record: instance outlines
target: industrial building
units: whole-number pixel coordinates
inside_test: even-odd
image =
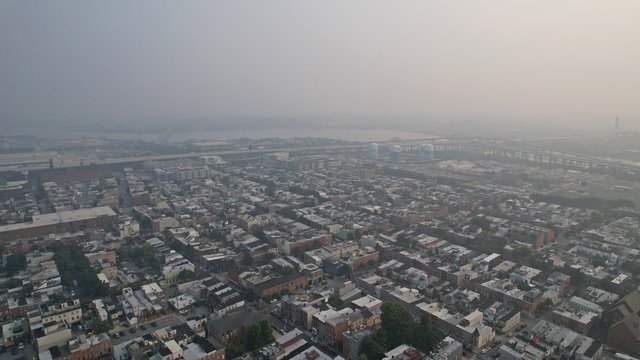
[[[109,205],[92,208],[37,215],[33,216],[32,222],[26,223],[22,223],[0,226],[0,241],[4,242],[22,239],[46,236],[50,234],[72,232],[89,229],[95,229],[99,228],[104,229],[110,226],[116,219],[116,214]]]

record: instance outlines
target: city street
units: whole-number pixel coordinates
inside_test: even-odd
[[[119,344],[153,332],[158,329],[161,328],[178,325],[185,321],[182,317],[176,314],[170,314],[165,316],[142,323],[135,326],[136,331],[135,333],[131,333],[129,328],[119,326],[110,331],[110,335],[114,346]],[[124,332],[124,336],[116,338],[113,336],[117,332]],[[156,322],[157,327],[150,326],[152,322]],[[139,327],[144,324],[146,326],[146,330],[144,330]]]

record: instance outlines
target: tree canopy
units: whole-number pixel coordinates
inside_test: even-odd
[[[246,344],[249,349],[254,350],[259,348],[273,341],[273,336],[270,324],[268,320],[264,319],[256,322],[250,325],[248,329],[248,333],[247,340]]]
[[[551,194],[534,193],[530,195],[532,199],[539,202],[546,202],[570,207],[591,209],[604,210],[610,210],[610,209],[622,207],[635,209],[635,203],[629,199],[621,199],[611,200],[594,197],[573,197]]]
[[[98,322],[94,323],[93,330],[95,334],[99,334],[108,332],[112,327],[109,321],[96,321]]]
[[[15,253],[7,256],[6,266],[6,270],[10,276],[14,275],[25,268],[27,264],[26,258],[24,254],[20,253]]]
[[[243,350],[241,346],[236,344],[230,343],[229,343],[225,345],[225,355],[227,359],[232,359],[239,355],[243,353]]]
[[[385,352],[405,343],[414,346],[426,354],[433,349],[443,338],[442,333],[436,328],[425,318],[418,321],[414,320],[410,313],[398,303],[394,302],[384,302],[382,308],[382,326],[377,331],[363,339],[361,354],[363,354],[370,360],[378,360],[384,357]]]
[[[155,265],[155,255],[154,248],[148,245],[144,245],[142,246],[122,246],[118,248],[117,253],[119,261],[133,261],[137,266],[142,267],[149,267]]]
[[[481,216],[476,216],[471,219],[471,224],[476,226],[486,231],[490,229],[491,225],[491,221],[485,217]]]
[[[76,245],[57,245],[52,247],[54,254],[54,259],[61,276],[63,284],[70,285],[74,279],[77,280],[81,287],[85,289],[89,297],[96,297],[105,296],[108,292],[107,287],[98,280],[96,271],[91,268],[88,260],[84,255],[80,247]]]

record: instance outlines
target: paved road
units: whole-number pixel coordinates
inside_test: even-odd
[[[141,324],[134,326],[138,330],[134,333],[131,333],[129,328],[119,327],[115,328],[109,333],[112,338],[112,343],[115,345],[134,339],[153,332],[158,329],[171,326],[179,325],[185,321],[182,317],[176,314],[171,314],[160,318],[148,320],[148,321]],[[117,338],[113,336],[114,332],[124,331],[124,336]],[[143,324],[148,328],[146,330],[142,330],[139,326]],[[150,323],[155,321],[157,323],[157,327],[150,326]]]
[[[80,167],[83,160],[83,166],[87,166],[91,164],[100,165],[107,165],[133,163],[139,162],[150,161],[173,160],[183,158],[191,158],[203,156],[216,156],[253,154],[257,155],[281,152],[312,151],[352,149],[357,150],[364,150],[368,149],[368,144],[364,145],[335,145],[325,146],[303,147],[270,148],[260,149],[243,149],[205,152],[197,152],[157,155],[139,156],[124,158],[102,159],[69,159],[63,164],[56,165],[55,168],[67,168]],[[26,170],[45,170],[50,168],[48,162],[31,164],[26,162],[21,164],[12,164],[0,165],[0,170],[6,171],[7,170],[21,171]]]
[[[5,353],[0,353],[0,360],[15,360],[25,358],[23,359],[28,359],[37,358],[37,354],[34,347],[29,345],[27,345],[24,349],[19,352],[16,355],[12,354],[12,349],[7,349]]]

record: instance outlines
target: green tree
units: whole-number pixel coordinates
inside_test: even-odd
[[[397,243],[399,246],[406,247],[410,245],[409,239],[406,233],[404,232],[397,236]]]
[[[431,350],[441,342],[444,337],[442,333],[436,328],[432,324],[426,317],[423,317],[419,323],[413,323],[413,328],[411,332],[412,336],[411,337],[410,343],[426,353],[430,352]]]
[[[15,277],[8,279],[8,281],[6,283],[6,287],[10,289],[19,287],[22,285],[22,281],[19,279]]]
[[[51,247],[54,253],[54,260],[62,278],[62,282],[67,285],[71,284],[73,280],[77,280],[80,285],[87,291],[89,297],[101,297],[108,294],[108,288],[98,280],[96,271],[92,269],[87,258],[84,255],[81,248],[76,245],[56,245]]]
[[[549,299],[547,297],[537,308],[537,312],[539,313],[543,313],[549,310],[553,306],[553,302]]]
[[[6,269],[9,275],[11,276],[16,274],[20,271],[26,268],[26,264],[27,264],[25,255],[21,253],[14,253],[7,257],[6,265]]]
[[[108,332],[112,327],[109,321],[99,321],[94,324],[94,328],[93,329],[95,334],[99,334]]]
[[[378,360],[382,359],[387,348],[386,341],[384,334],[384,330],[380,329],[371,336],[367,336],[362,340],[361,354],[365,355],[367,359],[372,360]]]
[[[411,315],[399,304],[395,302],[385,302],[382,306],[382,328],[384,329],[387,336],[387,344],[390,348],[394,348],[399,345],[407,341],[410,337],[411,326],[413,322]]]
[[[265,319],[256,322],[250,325],[248,329],[247,343],[247,347],[252,350],[257,349],[267,344],[273,340],[273,336],[271,331],[271,327],[269,321]]]
[[[196,277],[194,272],[189,270],[182,270],[178,275],[177,279],[179,280],[177,281],[183,282],[187,281],[192,280]]]
[[[260,240],[264,242],[267,242],[267,236],[264,231],[263,229],[259,228],[254,231],[254,236],[255,236]]]
[[[532,288],[531,287],[527,282],[523,281],[517,281],[516,284],[517,288],[523,291],[528,291]]]
[[[254,263],[254,259],[253,258],[249,253],[245,253],[242,260],[242,264],[246,266],[250,266]]]
[[[477,216],[473,218],[472,217],[471,224],[472,224],[484,230],[489,230],[492,222],[485,217],[481,216]]]
[[[232,359],[243,353],[243,351],[242,347],[236,344],[230,343],[229,343],[225,345],[225,355],[227,359]]]
[[[260,347],[261,343],[261,337],[259,325],[258,326],[255,322],[254,324],[250,325],[247,332],[247,346],[250,350],[254,350]]]
[[[260,330],[261,342],[263,345],[269,343],[274,340],[273,339],[273,335],[269,321],[265,320],[262,320],[258,322]]]
[[[532,253],[530,249],[525,247],[517,247],[519,248],[515,248],[512,253],[513,257],[517,259],[524,259],[530,256]]]
[[[602,213],[598,211],[593,211],[595,212],[591,212],[590,219],[589,221],[591,225],[597,225],[602,223],[603,221],[604,223],[604,217]]]
[[[366,354],[362,353],[360,355],[359,353],[357,360],[368,360],[368,358]]]
[[[327,303],[338,310],[344,309],[348,304],[343,301],[339,296],[335,295],[332,295],[328,298]]]
[[[426,353],[432,350],[445,336],[425,318],[422,318],[420,322],[415,321],[409,313],[400,304],[393,302],[384,302],[382,308],[382,326],[377,331],[363,339],[361,354],[367,355],[367,359],[376,360],[383,358],[385,352],[401,344],[406,343],[416,347]]]
[[[142,246],[121,246],[117,251],[118,258],[120,262],[125,261],[133,261],[137,266],[142,267],[147,267],[154,266],[156,263],[155,253],[154,248],[148,245],[144,245]]]

